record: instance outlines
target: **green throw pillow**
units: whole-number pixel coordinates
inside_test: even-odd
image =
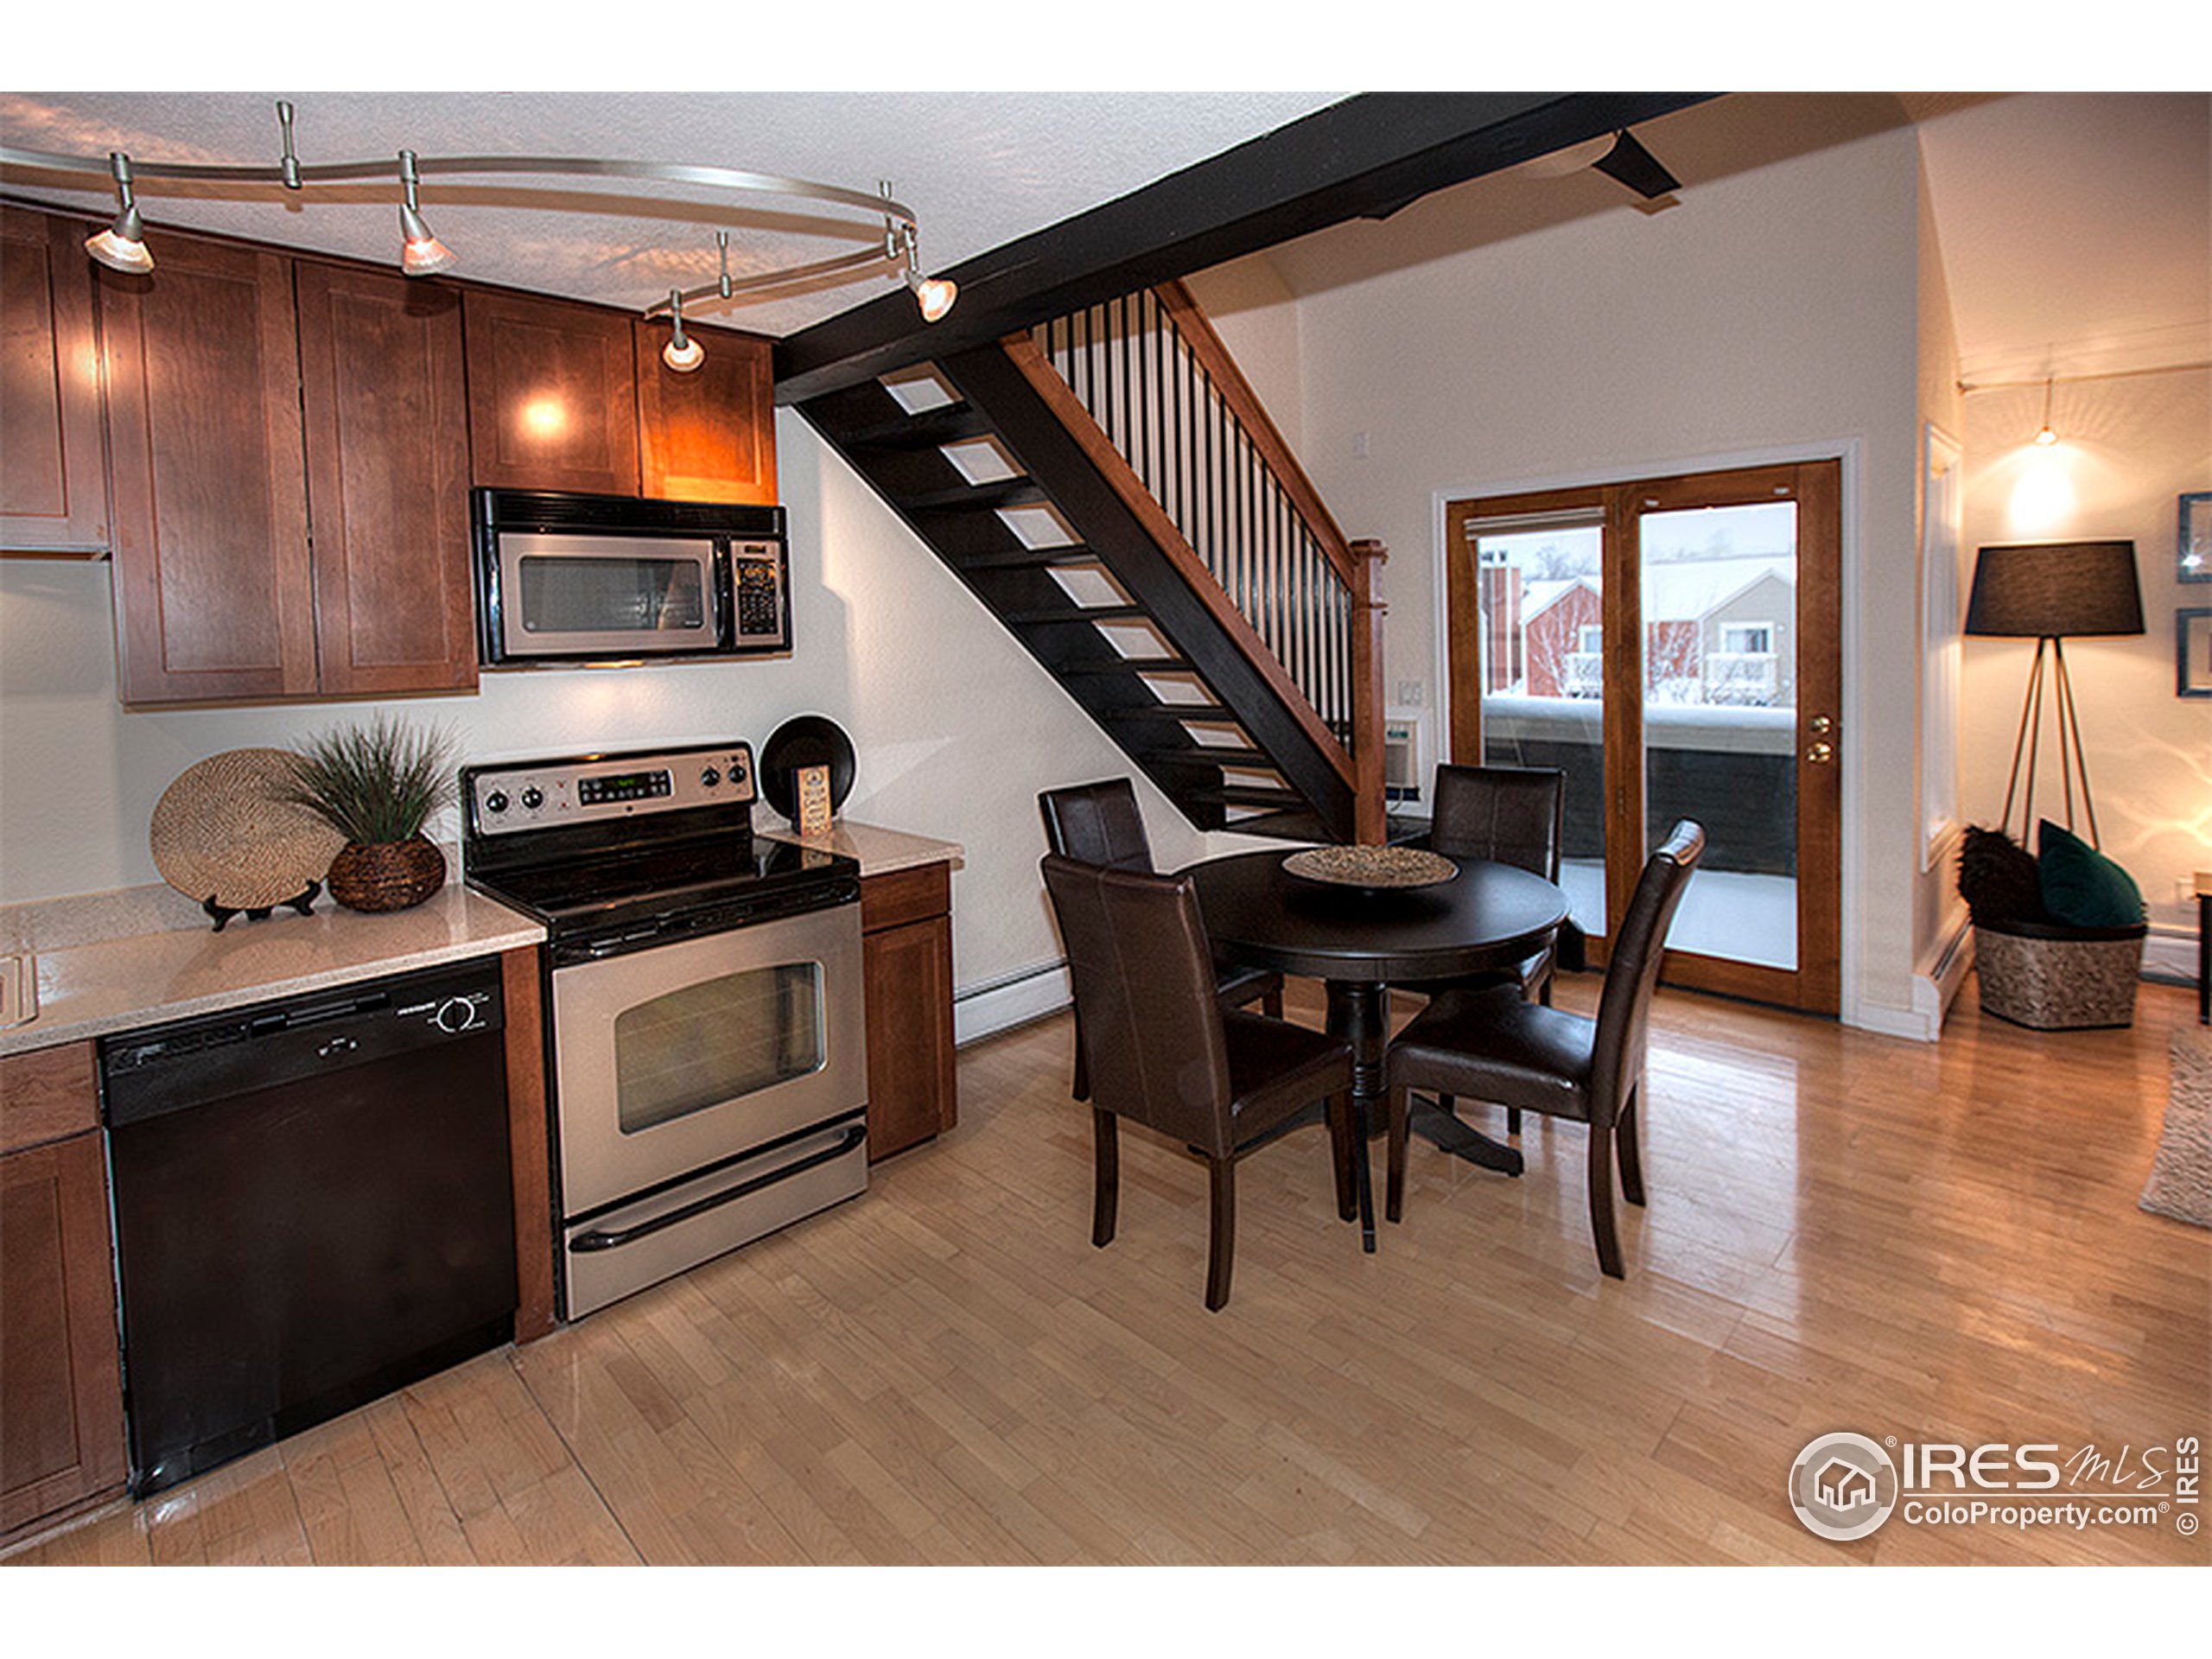
[[[2044,906],[2054,920],[2064,925],[2089,928],[2133,926],[2145,920],[2145,905],[2136,884],[2122,868],[2065,830],[2046,820],[2038,823],[2039,882]]]

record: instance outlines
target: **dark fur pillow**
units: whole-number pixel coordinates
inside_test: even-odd
[[[1971,826],[1965,829],[1956,883],[1976,923],[2048,922],[2042,901],[2037,863],[2033,856],[2004,833]]]

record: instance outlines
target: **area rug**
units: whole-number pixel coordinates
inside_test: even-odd
[[[2202,1027],[2183,1026],[2174,1031],[2171,1046],[2171,1076],[2163,1134],[2154,1166],[2139,1201],[2144,1210],[2212,1229],[2212,1033]]]

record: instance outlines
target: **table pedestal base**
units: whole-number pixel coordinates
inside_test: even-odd
[[[1415,1095],[1410,1099],[1408,1130],[1442,1149],[1480,1166],[1518,1178],[1523,1172],[1524,1160],[1520,1150],[1480,1134],[1430,1097]]]

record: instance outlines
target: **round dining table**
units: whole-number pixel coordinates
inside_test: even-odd
[[[1382,1119],[1388,1033],[1387,987],[1512,969],[1553,942],[1567,917],[1567,900],[1559,887],[1516,866],[1481,859],[1455,859],[1456,876],[1428,886],[1389,889],[1344,886],[1294,874],[1285,868],[1286,852],[1263,849],[1187,866],[1216,955],[1235,963],[1319,979],[1326,987],[1328,1029],[1352,1047],[1356,1198],[1365,1250],[1375,1249],[1375,1233],[1367,1154],[1368,1133]],[[1424,1137],[1471,1161],[1512,1174],[1521,1173],[1521,1153],[1483,1136],[1440,1109],[1415,1116]]]

